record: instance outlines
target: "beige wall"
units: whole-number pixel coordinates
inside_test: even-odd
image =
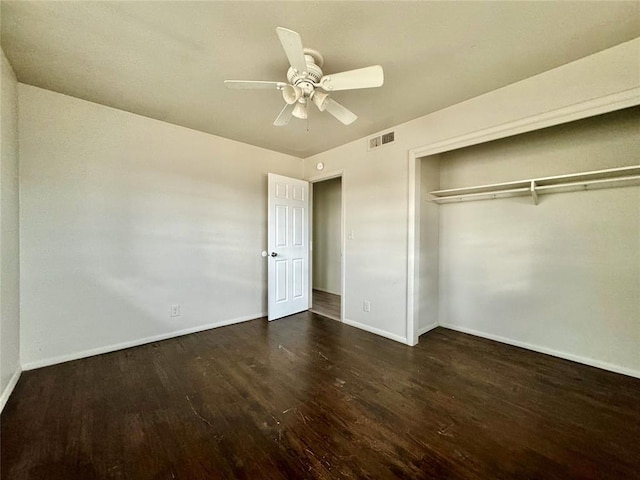
[[[0,147],[0,411],[16,381],[20,371],[20,358],[19,265],[19,239],[18,158],[18,86],[15,75],[3,52],[0,51],[1,72],[0,89],[0,108],[1,112],[0,127],[1,132]]]
[[[347,237],[345,248],[345,317],[344,322],[403,342],[407,341],[408,238],[409,206],[409,179],[408,154],[411,149],[434,144],[488,129],[499,131],[502,126],[544,115],[553,120],[556,111],[606,96],[622,94],[640,86],[640,73],[637,67],[640,38],[577,61],[395,127],[396,143],[371,151],[367,150],[367,137],[305,159],[305,176],[310,179],[316,174],[315,165],[319,162],[325,163],[325,172],[342,171],[346,233],[353,232],[352,238]],[[371,301],[371,312],[363,312],[362,305],[365,300]],[[582,111],[577,107],[575,114],[578,118]]]
[[[302,163],[300,159],[150,119],[26,85],[20,84],[21,171],[20,176],[22,251],[22,285],[23,367],[29,368],[151,340],[262,316],[266,311],[266,262],[260,254],[267,244],[267,172],[302,177]],[[170,305],[181,304],[181,317],[170,317]]]
[[[313,184],[313,250],[312,254],[313,260],[313,288],[339,295],[341,294],[341,190],[341,177]]]
[[[640,376],[640,186],[543,195],[536,207],[529,197],[445,204],[440,207],[440,325],[500,339],[550,353]],[[640,155],[640,107],[613,113],[440,155],[440,188],[445,189],[639,164]]]

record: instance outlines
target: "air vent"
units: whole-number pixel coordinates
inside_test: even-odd
[[[395,133],[396,132],[392,131],[375,137],[370,138],[368,144],[368,150],[372,150],[374,149],[390,143],[393,143],[395,139]]]
[[[381,135],[383,145],[386,144],[390,143],[394,141],[394,131]]]

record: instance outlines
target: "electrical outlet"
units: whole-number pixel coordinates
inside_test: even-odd
[[[363,311],[366,312],[370,312],[371,306],[370,301],[364,301],[363,304]]]
[[[171,306],[171,317],[177,317],[181,315],[180,310],[181,312],[181,308],[180,304],[174,304],[172,305]]]

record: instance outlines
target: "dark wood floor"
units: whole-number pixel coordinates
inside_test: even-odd
[[[341,320],[341,296],[314,289],[312,291],[312,311],[339,321]]]
[[[640,477],[640,380],[619,375],[440,328],[423,335],[414,349],[307,312],[270,323],[258,320],[23,373],[1,417],[1,479],[222,479],[370,478],[455,479],[628,479]]]

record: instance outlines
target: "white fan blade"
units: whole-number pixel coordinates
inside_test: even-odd
[[[224,82],[228,89],[261,89],[280,90],[288,84],[282,82],[260,81],[226,80]]]
[[[293,68],[302,74],[307,72],[307,67],[301,37],[297,32],[281,27],[277,27],[276,31],[283,48],[290,64]]]
[[[339,103],[334,100],[330,98],[327,98],[325,104],[325,110],[328,112],[345,125],[349,125],[355,121],[359,117]]]
[[[272,125],[277,126],[284,126],[288,124],[292,116],[292,113],[294,109],[296,104],[286,104]]]
[[[379,65],[338,73],[324,76],[320,81],[320,87],[327,91],[334,91],[355,89],[379,87],[383,85],[384,81],[384,77],[383,68]]]

